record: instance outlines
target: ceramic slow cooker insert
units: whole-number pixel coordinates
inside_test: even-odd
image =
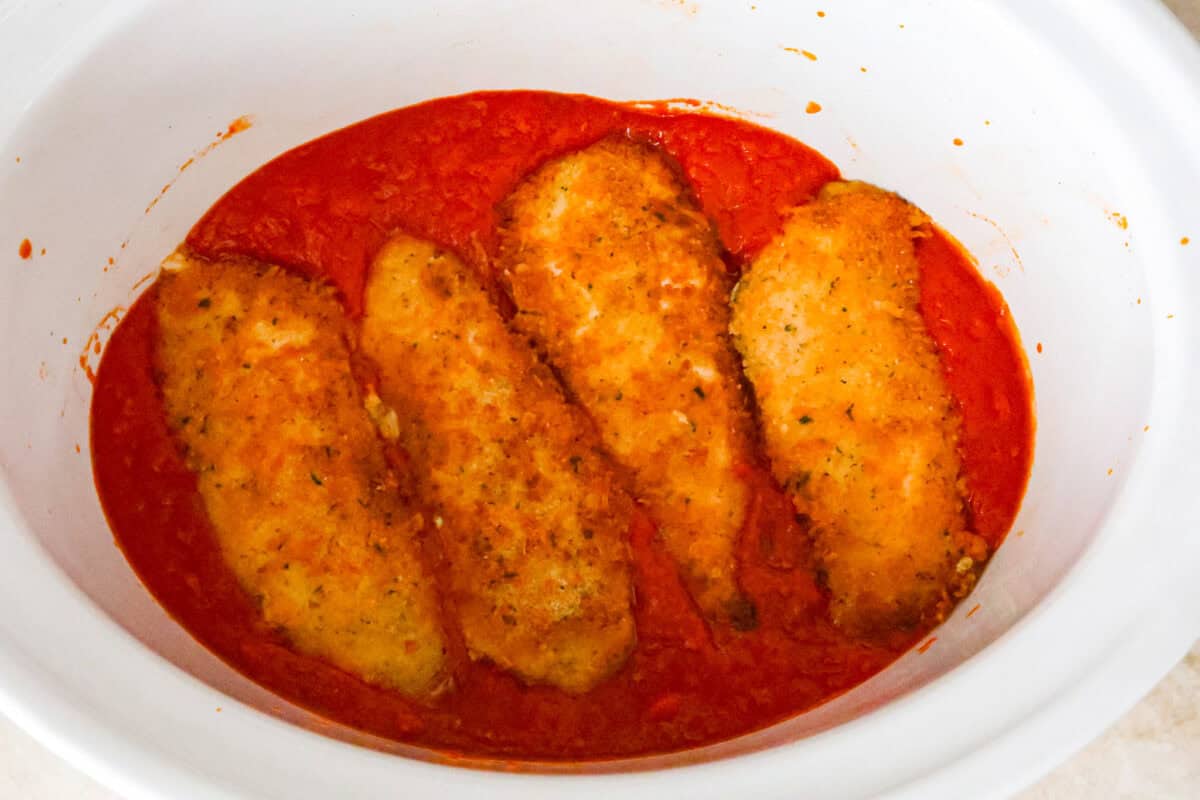
[[[11,3],[0,30],[11,68],[0,78],[0,243],[6,242],[0,410],[0,600],[0,701],[5,711],[69,759],[131,796],[294,797],[484,791],[494,796],[653,794],[858,797],[887,793],[925,797],[999,794],[1023,783],[1099,730],[1161,676],[1200,631],[1196,485],[1199,432],[1187,400],[1196,391],[1200,257],[1200,226],[1187,192],[1199,181],[1200,57],[1186,35],[1153,3],[962,4],[635,2],[586,7],[532,1],[511,3],[357,4],[342,8],[289,4]],[[92,344],[108,335],[105,313],[136,298],[144,279],[212,202],[248,172],[289,147],[374,114],[436,96],[502,88],[538,88],[618,99],[686,97],[715,101],[817,148],[845,174],[903,192],[961,240],[1005,297],[1029,353],[1039,420],[1034,468],[1020,517],[969,602],[936,631],[937,642],[817,710],[748,736],[680,754],[552,769],[560,775],[508,774],[447,764],[434,755],[325,723],[242,678],[194,642],[144,591],[114,544],[95,496],[87,450]],[[241,116],[251,127],[210,147]]]

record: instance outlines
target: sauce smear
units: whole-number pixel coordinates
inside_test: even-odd
[[[439,749],[448,756],[581,760],[679,750],[738,735],[802,712],[862,682],[923,638],[925,631],[900,632],[887,641],[852,641],[827,621],[825,601],[807,565],[806,544],[789,506],[760,465],[745,467],[755,495],[739,551],[742,583],[759,608],[759,626],[749,634],[709,628],[702,622],[646,518],[638,516],[632,531],[638,647],[618,675],[582,696],[530,686],[451,647],[456,689],[427,705],[417,704],[291,650],[280,636],[267,628],[223,562],[195,485],[168,430],[151,363],[156,327],[153,286],[131,308],[104,349],[92,407],[92,449],[97,487],[118,544],[151,593],[196,638],[249,678],[331,719],[382,736]],[[217,202],[191,231],[186,242],[201,255],[244,254],[334,283],[352,316],[360,313],[366,265],[397,227],[453,250],[486,275],[495,242],[496,204],[531,170],[551,158],[619,132],[659,144],[678,161],[703,210],[714,220],[735,272],[779,231],[785,209],[809,199],[839,171],[821,155],[793,139],[743,121],[643,104],[624,106],[586,97],[534,92],[488,92],[441,99],[383,114],[300,146],[258,169]],[[939,234],[920,243],[923,314],[942,352],[949,383],[963,410],[962,448],[974,525],[995,546],[1012,524],[1028,475],[1032,452],[1031,390],[1022,352],[1004,303],[949,237]]]

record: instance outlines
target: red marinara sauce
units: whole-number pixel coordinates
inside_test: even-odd
[[[128,313],[106,346],[91,408],[96,486],[118,543],[141,579],[163,606],[202,643],[248,677],[327,718],[385,737],[439,749],[448,757],[566,760],[628,756],[682,749],[738,735],[804,711],[866,680],[915,643],[926,631],[899,632],[888,642],[854,641],[833,627],[805,560],[789,505],[760,467],[747,466],[747,479],[757,488],[739,552],[744,588],[759,604],[759,626],[751,633],[711,630],[700,620],[645,519],[631,530],[639,646],[616,677],[580,697],[543,687],[530,687],[486,664],[455,658],[456,689],[429,705],[419,705],[289,649],[282,637],[265,627],[221,558],[194,481],[169,434],[151,363],[155,326],[151,287]],[[544,161],[619,131],[658,143],[679,162],[705,212],[715,221],[734,272],[779,230],[785,209],[808,200],[839,172],[832,163],[794,139],[743,121],[646,104],[620,105],[586,97],[524,91],[479,93],[436,100],[371,118],[288,151],[243,180],[211,208],[186,238],[199,254],[244,254],[335,283],[351,316],[360,313],[365,269],[380,244],[398,227],[452,249],[485,273],[495,245],[496,205],[522,177]],[[947,376],[963,413],[962,452],[973,524],[994,546],[1000,544],[1016,513],[1031,465],[1033,422],[1030,383],[1022,350],[1003,301],[949,237],[940,232],[920,244],[923,313],[942,354]]]

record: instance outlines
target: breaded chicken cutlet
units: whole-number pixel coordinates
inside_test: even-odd
[[[534,339],[577,400],[596,422],[608,451],[631,475],[636,495],[646,503],[668,552],[677,562],[683,579],[705,617],[744,629],[755,626],[755,609],[738,587],[735,554],[751,493],[737,471],[751,462],[751,423],[740,387],[736,358],[728,338],[728,280],[713,227],[697,208],[666,157],[656,149],[624,139],[609,139],[548,163],[526,178],[502,205],[500,277],[518,310],[514,324]]]
[[[930,219],[898,196],[862,183],[829,183],[814,202],[796,209],[780,233],[751,264],[734,290],[732,331],[759,405],[767,450],[777,479],[791,495],[796,511],[811,518],[817,558],[831,593],[831,614],[836,624],[857,636],[937,622],[972,586],[987,549],[982,539],[967,531],[957,443],[961,425],[934,344],[919,312],[919,271],[914,240],[929,234]]]
[[[419,559],[420,515],[400,502],[379,441],[350,368],[349,326],[332,290],[274,268],[236,260],[208,261],[179,252],[167,260],[157,285],[156,310],[159,331],[155,359],[169,424],[193,473],[223,556],[243,588],[257,602],[266,623],[281,630],[299,651],[320,657],[363,679],[420,698],[445,687],[445,644],[433,580]]]
[[[401,233],[388,242],[376,258],[368,275],[361,338],[363,351],[378,367],[382,406],[375,412],[382,432],[398,441],[415,465],[424,499],[432,508],[449,564],[450,590],[470,656],[489,659],[528,682],[549,684],[573,692],[586,691],[621,667],[635,643],[627,536],[633,503],[616,481],[590,420],[566,401],[555,379],[524,340],[509,330],[473,272],[452,254]]]

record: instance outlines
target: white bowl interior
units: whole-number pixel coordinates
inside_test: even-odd
[[[925,653],[910,653],[878,677],[812,713],[733,742],[649,763],[679,763],[788,741],[845,721],[937,678],[1001,636],[1051,592],[1089,544],[1140,452],[1154,381],[1154,318],[1166,312],[1149,285],[1151,238],[1167,236],[1153,216],[1141,170],[1117,126],[1096,123],[1116,115],[1084,75],[999,4],[882,4],[633,2],[579,4],[529,0],[515,4],[362,2],[354,13],[291,13],[289,3],[115,4],[96,14],[97,34],[86,47],[65,50],[0,145],[0,230],[6,286],[1,298],[0,472],[27,532],[93,603],[149,648],[209,684],[270,714],[313,725],[313,717],[248,682],[198,646],[146,593],[114,544],[94,492],[88,448],[89,384],[79,356],[105,312],[132,302],[136,285],[180,240],[203,211],[247,172],[294,145],[367,116],[429,98],[479,89],[537,88],[625,99],[697,97],[755,113],[753,120],[795,136],[830,157],[846,175],[897,190],[924,208],[978,257],[981,271],[1005,296],[1027,347],[1036,393],[1038,428],[1034,473],[1015,529],[972,596],[937,633],[937,643]],[[251,115],[253,127],[213,148],[182,173],[178,168],[240,115]],[[30,260],[16,258],[17,243],[28,236],[35,251]],[[1010,52],[1002,64],[980,63],[980,53]],[[324,731],[357,741],[370,741],[334,725]],[[799,58],[784,47],[807,48],[819,59]],[[824,106],[820,114],[804,113],[810,99]],[[171,187],[150,211],[147,206],[169,182]]]

